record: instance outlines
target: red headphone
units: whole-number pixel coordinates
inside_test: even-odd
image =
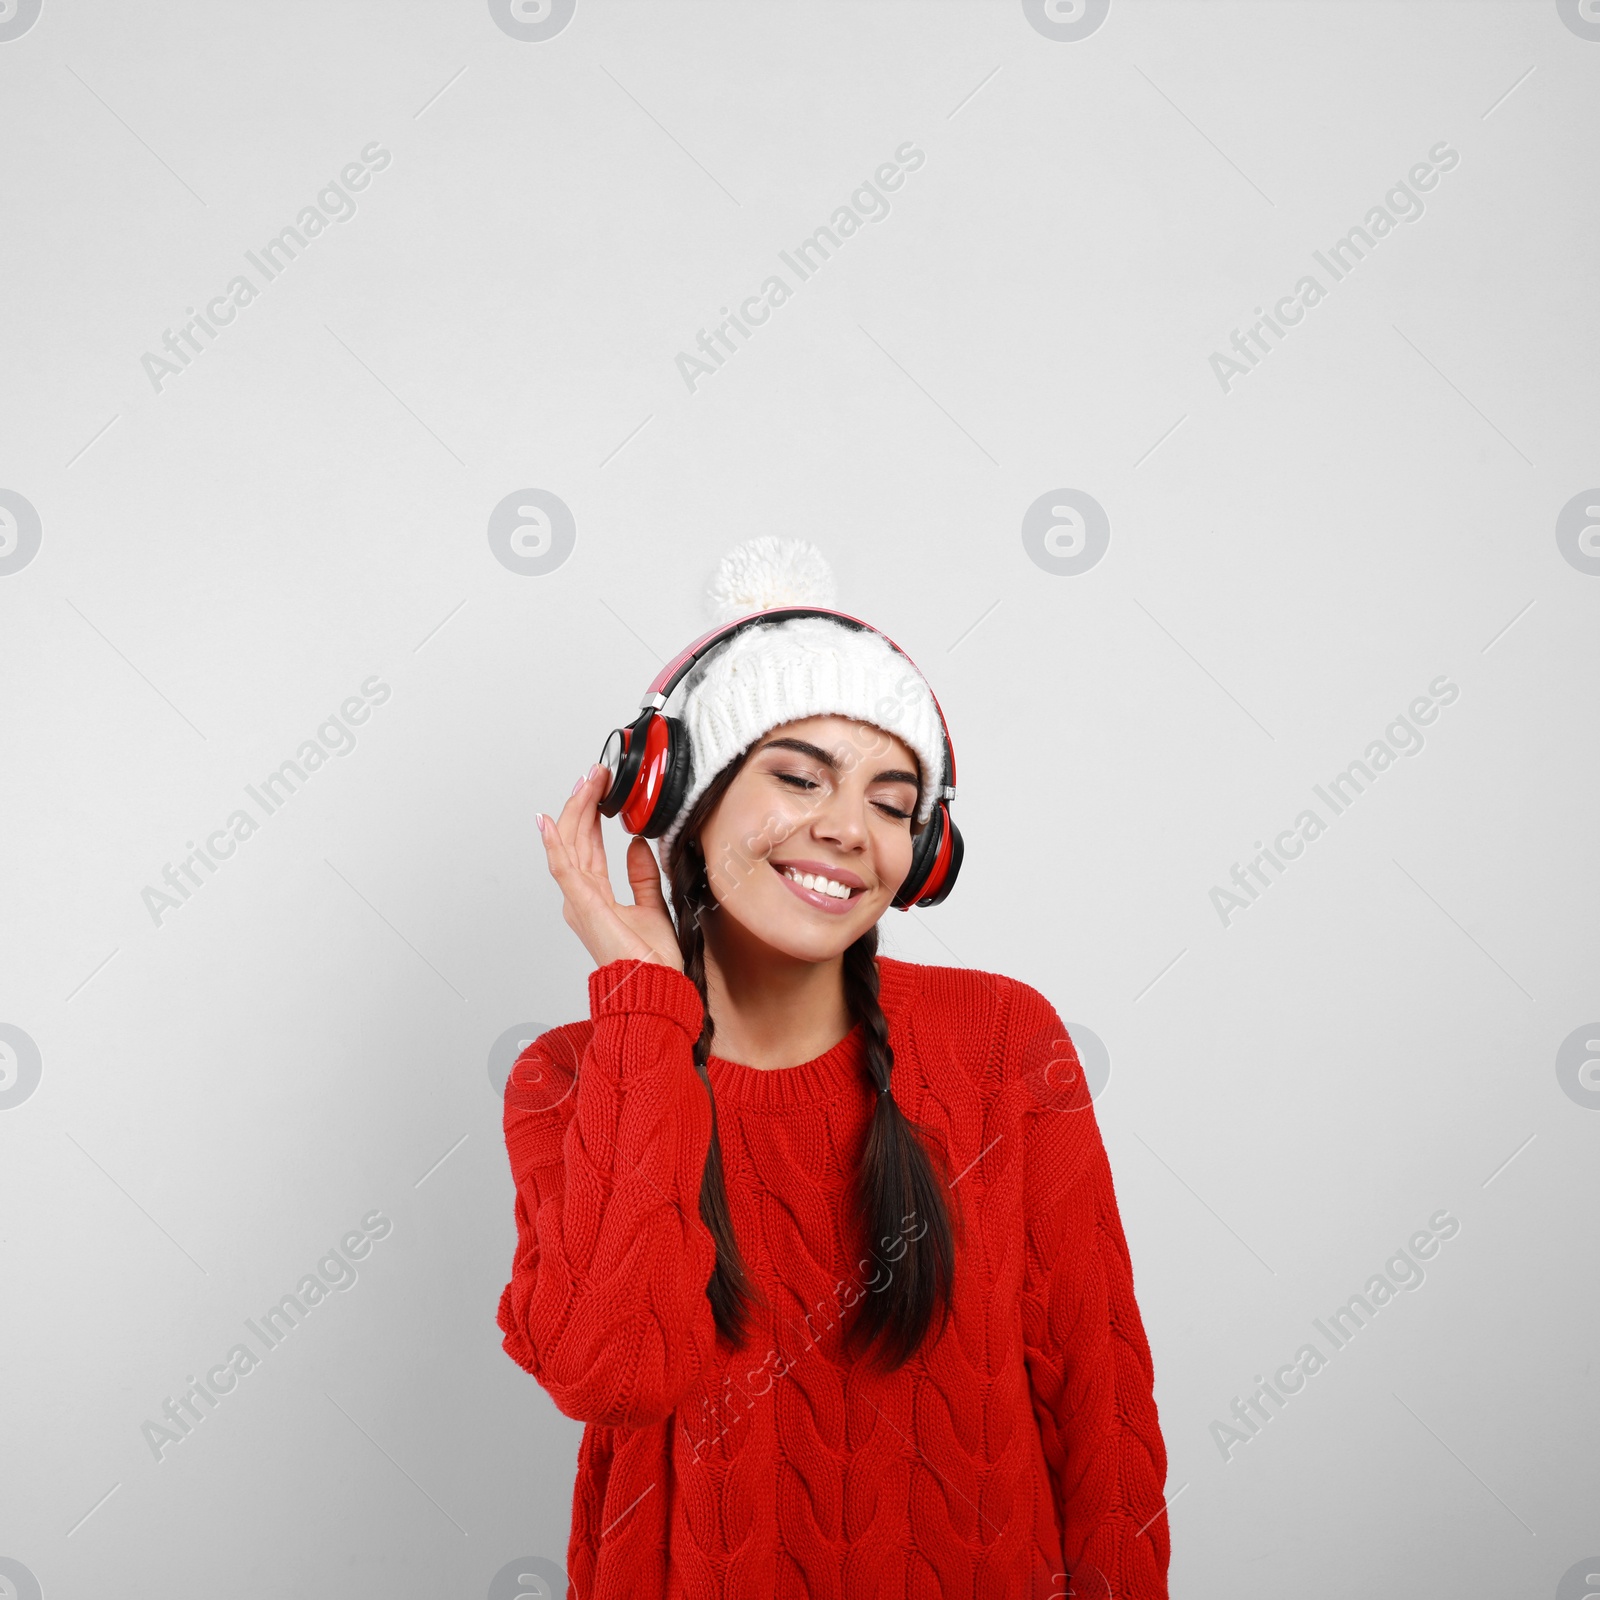
[[[630,725],[611,731],[599,760],[609,771],[609,785],[598,807],[605,816],[620,815],[627,832],[653,838],[664,834],[679,810],[692,777],[692,756],[687,728],[680,718],[662,714],[662,708],[682,677],[712,648],[748,627],[803,617],[824,617],[880,635],[901,655],[907,655],[893,640],[863,621],[836,610],[805,606],[783,606],[748,615],[701,636],[658,672],[641,700],[642,714]],[[911,869],[891,903],[900,910],[941,904],[954,886],[965,851],[961,835],[948,810],[955,796],[956,764],[947,724],[935,696],[945,760],[938,798],[925,828],[915,837]]]

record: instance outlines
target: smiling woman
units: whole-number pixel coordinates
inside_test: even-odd
[[[722,769],[702,793],[677,836],[684,844],[674,857],[673,888],[707,946],[706,977],[722,1058],[762,1069],[789,1067],[837,1043],[853,1020],[839,980],[838,962],[864,936],[876,937],[876,924],[908,876],[915,846],[913,831],[921,786],[916,757],[904,742],[858,720],[821,715],[780,725],[773,735]],[[781,952],[788,999],[780,1007],[762,1002],[773,966],[769,952]]]
[[[880,957],[877,926],[887,909],[941,904],[962,863],[952,743],[933,692],[894,643],[831,607],[832,575],[812,545],[765,538],[731,552],[711,589],[716,626],[667,666],[555,818],[537,818],[565,919],[593,957],[589,1019],[546,1031],[519,1056],[506,1085],[505,1136],[516,1189],[517,1249],[497,1314],[505,1349],[584,1430],[567,1563],[577,1598],[926,1593],[1027,1596],[1069,1592],[1165,1600],[1165,1453],[1153,1396],[1153,1372],[1106,1156],[1072,1040],[1043,994],[1007,976]],[[612,896],[601,817],[623,821],[633,905]],[[681,716],[663,711],[681,681]]]

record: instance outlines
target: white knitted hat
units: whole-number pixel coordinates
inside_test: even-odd
[[[685,698],[677,714],[689,733],[692,761],[691,780],[675,817],[660,839],[661,860],[667,861],[690,810],[716,774],[774,727],[810,716],[839,715],[870,723],[902,739],[919,759],[923,783],[916,819],[925,825],[942,793],[944,753],[940,717],[929,688],[915,666],[879,634],[821,617],[807,617],[749,627],[701,658],[679,686]],[[831,568],[816,546],[804,540],[764,536],[748,540],[725,555],[706,592],[706,613],[711,624],[731,622],[749,614],[788,605],[834,606],[835,583]]]

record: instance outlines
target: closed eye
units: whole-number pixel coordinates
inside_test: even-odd
[[[774,776],[784,783],[791,784],[808,791],[818,787],[815,781],[798,775],[783,773],[775,773]],[[907,820],[912,816],[911,812],[897,809],[883,802],[875,802],[883,812],[899,820]]]

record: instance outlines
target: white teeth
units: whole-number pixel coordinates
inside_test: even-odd
[[[785,875],[808,889],[828,895],[835,898],[849,898],[851,890],[844,885],[814,874],[801,873],[793,869],[784,869]]]

